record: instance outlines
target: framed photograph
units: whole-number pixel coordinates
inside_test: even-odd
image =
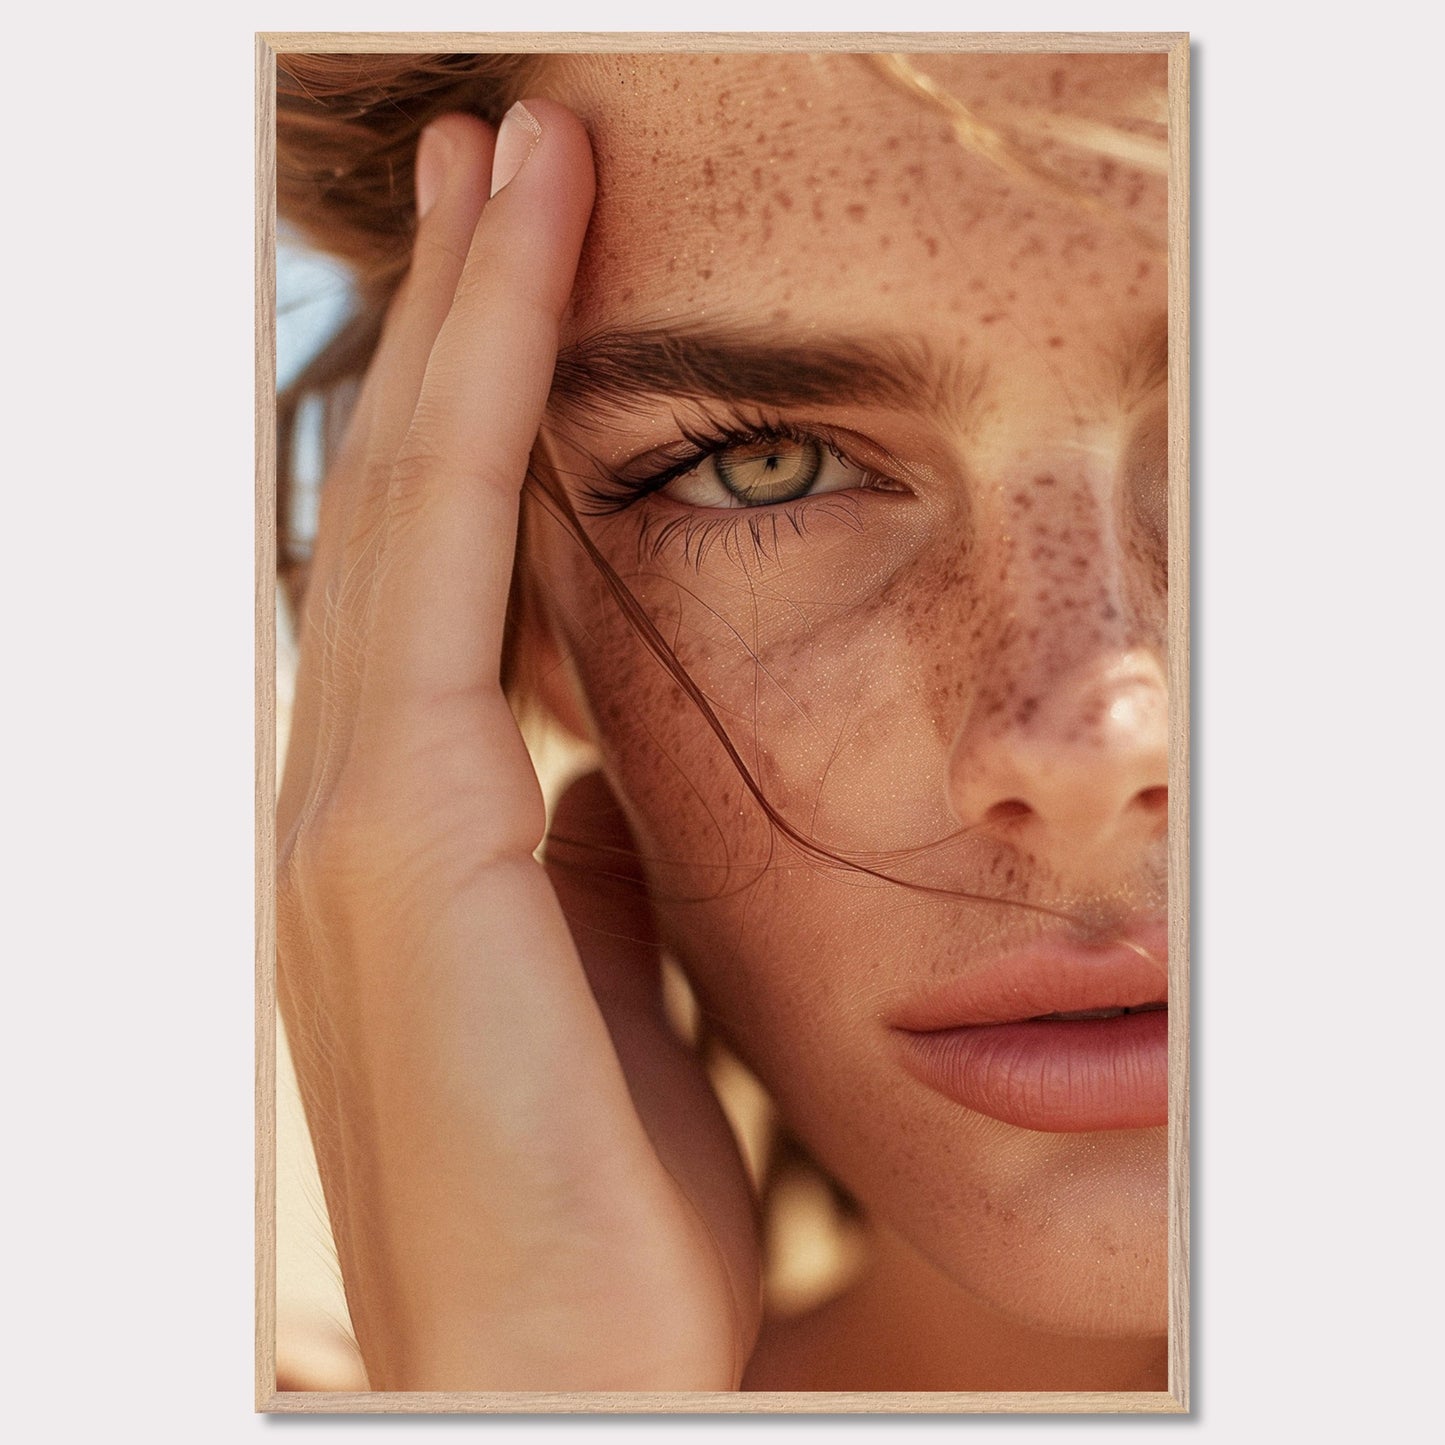
[[[276,1412],[1187,1412],[1189,1408],[1189,42],[1186,34],[269,34],[257,36],[257,1409]]]

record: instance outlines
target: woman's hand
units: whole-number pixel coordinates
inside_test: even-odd
[[[568,911],[535,854],[544,832],[543,796],[498,679],[521,484],[550,384],[559,327],[590,211],[594,178],[584,129],[562,106],[540,100],[510,114],[495,141],[481,122],[450,115],[427,130],[417,163],[420,222],[412,268],[394,304],[325,497],[302,629],[296,709],[278,816],[280,997],[320,1167],[355,1330],[373,1389],[654,1390],[737,1388],[758,1329],[758,1262],[751,1200],[729,1131],[699,1067],[665,1025],[647,904],[618,809],[599,780],[589,780],[564,800],[559,831],[589,838],[625,863],[589,887],[582,870],[551,865]]]

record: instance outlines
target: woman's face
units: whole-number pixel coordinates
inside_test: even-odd
[[[557,63],[544,89],[578,110],[593,135],[600,185],[546,432],[548,454],[590,538],[637,598],[777,812],[804,837],[863,869],[812,857],[771,825],[702,711],[644,644],[566,528],[538,517],[529,543],[600,748],[646,858],[663,926],[711,1015],[825,1166],[949,1277],[1006,1312],[1058,1331],[1158,1332],[1164,1328],[1166,1170],[1161,1086],[1095,1078],[1089,1099],[1060,1098],[1058,1055],[1029,1037],[1005,1058],[924,1065],[900,1021],[923,1029],[1161,1000],[1166,825],[1164,56],[924,56],[910,62],[933,99],[862,56],[574,57]],[[1159,1050],[1112,1044],[1079,1065],[1084,1075],[1155,1068]],[[1147,996],[1097,998],[1072,986],[1095,967]],[[965,144],[953,96],[992,131]]]

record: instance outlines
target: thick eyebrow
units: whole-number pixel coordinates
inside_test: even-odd
[[[962,420],[978,401],[987,379],[981,370],[916,338],[897,336],[864,337],[812,336],[802,341],[778,340],[776,334],[740,329],[660,328],[602,331],[562,350],[557,357],[551,401],[567,411],[583,411],[604,404],[626,409],[643,397],[661,396],[703,402],[712,400],[786,408],[815,405],[885,404],[916,412],[930,410]]]

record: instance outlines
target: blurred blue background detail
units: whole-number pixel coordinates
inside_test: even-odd
[[[277,387],[283,390],[347,320],[353,301],[353,286],[344,267],[306,248],[295,235],[280,227],[277,238]],[[320,405],[314,402],[304,403],[298,414],[292,457],[293,495],[288,528],[300,551],[308,552],[316,525],[323,465]]]
[[[277,388],[284,388],[345,320],[353,295],[349,276],[342,266],[306,248],[283,227],[278,232],[277,246]]]

